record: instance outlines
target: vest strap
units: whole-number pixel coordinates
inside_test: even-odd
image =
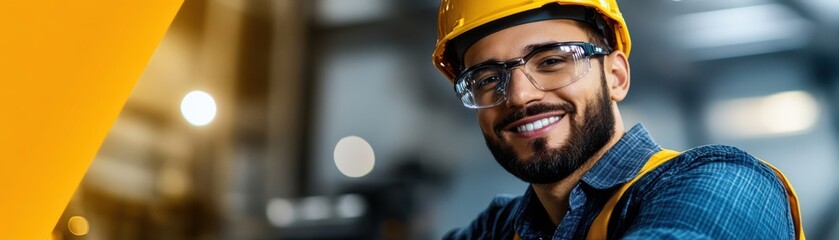
[[[623,195],[632,185],[646,174],[662,164],[674,158],[680,154],[679,152],[667,149],[662,149],[651,157],[645,164],[637,176],[619,188],[607,202],[590,227],[587,239],[592,240],[607,239],[609,221],[616,205]],[[771,168],[779,179],[784,184],[789,202],[793,222],[796,233],[796,238],[801,240],[805,239],[800,211],[798,198],[791,184],[786,177],[780,170],[768,163],[759,159],[764,165]]]
[[[637,176],[619,188],[607,202],[592,224],[588,234],[587,239],[606,239],[608,230],[608,224],[614,209],[616,205],[623,195],[631,186],[634,183],[646,174],[665,162],[674,158],[680,154],[680,152],[667,149],[662,149],[662,150],[654,154],[645,164],[640,171]]]

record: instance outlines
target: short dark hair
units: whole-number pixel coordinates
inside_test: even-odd
[[[607,49],[611,51],[616,48],[612,44],[614,43],[614,39],[613,34],[609,34],[607,29],[605,33],[600,31],[594,26],[588,23],[577,21],[575,21],[576,25],[584,30],[588,38],[588,41],[602,48]],[[605,36],[608,34],[613,36]]]
[[[589,42],[602,48],[608,49],[610,53],[616,49],[615,45],[616,40],[614,36],[614,32],[610,32],[608,28],[606,31],[601,31],[597,29],[597,27],[589,23],[578,21],[574,21],[578,27],[580,27],[586,34]],[[601,63],[604,55],[593,55],[592,58],[601,60]]]

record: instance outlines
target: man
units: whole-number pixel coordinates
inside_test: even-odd
[[[437,68],[453,82],[456,94],[466,107],[475,109],[486,143],[499,164],[512,174],[531,184],[522,197],[498,196],[469,226],[448,232],[445,239],[615,239],[619,238],[640,239],[672,238],[683,239],[784,239],[803,238],[796,196],[788,183],[776,169],[737,148],[717,145],[698,147],[681,153],[663,150],[640,124],[625,130],[618,105],[627,95],[630,84],[630,67],[628,61],[631,43],[626,25],[615,0],[443,0],[440,8],[438,40],[433,59]]]

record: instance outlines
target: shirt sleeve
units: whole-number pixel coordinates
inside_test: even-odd
[[[442,239],[449,240],[491,239],[497,239],[502,238],[501,232],[509,232],[513,230],[509,220],[513,212],[516,201],[520,201],[520,197],[514,197],[510,195],[500,195],[495,197],[488,207],[478,215],[479,216],[466,227],[453,229],[444,235]]]
[[[732,147],[728,147],[702,154],[669,175],[663,175],[653,189],[645,194],[640,204],[637,217],[631,223],[622,239],[795,239],[795,234],[788,203],[784,187],[772,170],[741,150]]]

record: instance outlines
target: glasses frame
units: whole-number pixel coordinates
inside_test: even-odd
[[[584,60],[589,61],[590,57],[594,55],[608,55],[612,51],[588,42],[557,42],[546,44],[535,48],[522,57],[504,61],[482,63],[465,69],[455,78],[454,88],[456,95],[462,102],[465,107],[473,109],[477,109],[494,107],[507,100],[508,96],[508,91],[507,86],[511,78],[510,76],[514,68],[525,65],[533,56],[545,50],[559,48],[563,46],[575,46],[580,47],[583,51],[583,57],[574,61]],[[472,75],[475,70],[481,69],[489,66],[500,67],[504,76],[494,91],[498,91],[502,92],[502,96],[493,103],[485,106],[479,106],[475,100],[472,91],[467,89],[464,82]],[[590,63],[585,72],[575,79],[564,85],[549,89],[544,88],[532,79],[529,73],[524,72],[534,86],[543,91],[553,90],[565,87],[575,82],[588,72],[590,68]],[[473,99],[471,101],[465,98]],[[473,102],[473,104],[468,103]]]

